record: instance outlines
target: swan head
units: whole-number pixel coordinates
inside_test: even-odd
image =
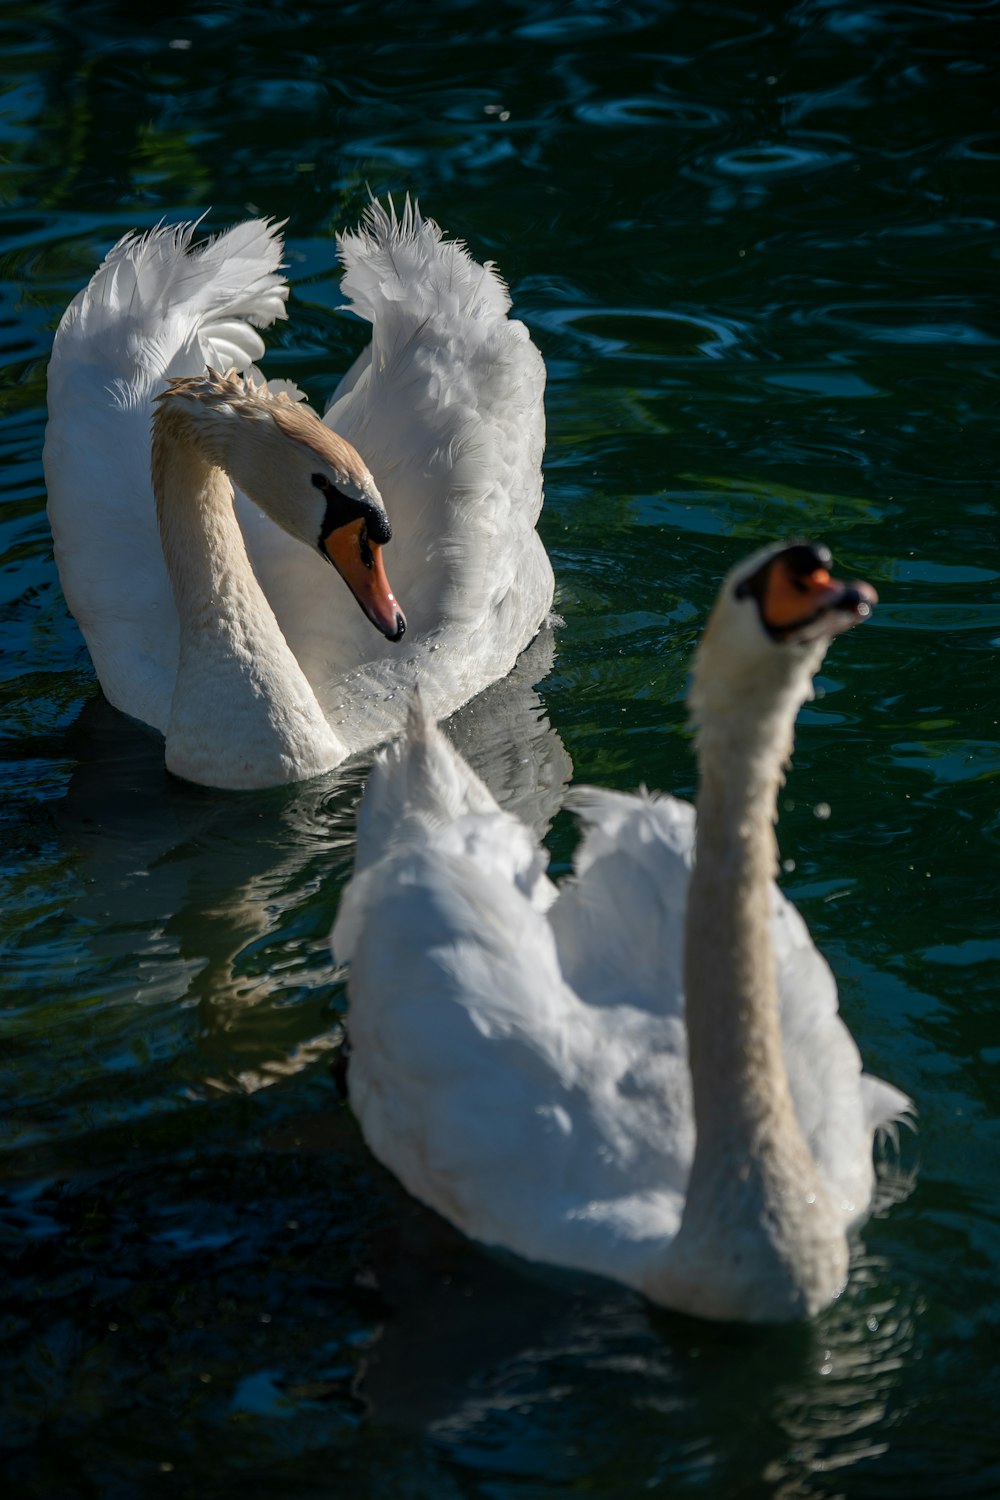
[[[691,698],[694,717],[703,725],[712,715],[734,713],[743,718],[768,717],[773,710],[788,707],[793,714],[812,692],[812,682],[832,638],[870,617],[879,596],[870,584],[860,581],[845,583],[831,576],[832,557],[822,544],[798,541],[765,548],[734,568],[723,583],[696,656]]]
[[[320,421],[306,404],[291,400],[285,392],[275,394],[233,370],[224,375],[208,369],[203,376],[171,380],[159,400],[156,421],[157,432],[180,417],[186,432],[212,464],[224,470],[234,484],[290,535],[317,550],[340,574],[371,622],[391,641],[401,640],[406,628],[406,619],[389,585],[381,553],[391,536],[390,521],[372,475],[355,449]]]

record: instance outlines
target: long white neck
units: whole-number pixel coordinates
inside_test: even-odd
[[[162,546],[180,622],[179,665],[166,737],[166,764],[175,773],[205,784],[240,789],[263,787],[320,773],[345,757],[346,749],[331,730],[302,671],[284,639],[251,566],[234,510],[232,486],[223,470],[206,456],[182,403],[166,401],[158,405],[153,426],[152,474]]]
[[[771,913],[771,885],[776,869],[775,806],[791,746],[794,717],[809,688],[810,672],[804,670],[763,695],[742,692],[739,684],[724,693],[695,692],[701,716],[696,855],[688,896],[685,947],[686,1020],[697,1140],[681,1228],[667,1255],[660,1295],[675,1296],[688,1310],[711,1317],[772,1322],[809,1315],[830,1301],[846,1280],[847,1248],[843,1225],[822,1184],[794,1113],[782,1051]]]

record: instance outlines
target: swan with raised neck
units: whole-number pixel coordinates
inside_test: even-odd
[[[877,598],[870,585],[836,583],[824,548],[798,543],[758,554],[725,580],[696,659],[691,697],[702,775],[696,810],[672,798],[579,788],[571,800],[588,827],[571,878],[557,891],[544,875],[545,854],[526,829],[499,809],[416,700],[404,739],[377,757],[360,812],[355,875],[341,898],[332,941],[338,962],[349,962],[350,1098],[370,1147],[411,1192],[477,1239],[535,1260],[614,1277],[670,1308],[716,1319],[774,1323],[812,1316],[838,1296],[848,1273],[848,1232],[869,1210],[874,1184],[873,1137],[910,1112],[904,1094],[863,1072],[859,1052],[837,1011],[835,982],[800,918],[776,888],[775,810],[797,716],[830,638],[869,616]]]
[[[233,507],[234,484],[290,535],[328,557],[374,625],[391,640],[401,639],[406,622],[386,579],[380,548],[391,536],[390,524],[373,478],[357,452],[304,407],[235,373],[202,375],[171,380],[154,408],[151,473],[162,545],[180,624],[179,660],[166,736],[166,765],[177,774],[204,784],[249,789],[316,775],[343,760],[349,748],[337,737],[280,629],[253,570]]]
[[[651,1296],[701,1316],[781,1321],[814,1314],[838,1294],[847,1278],[848,1249],[844,1214],[824,1185],[796,1118],[782,1051],[776,966],[771,929],[771,887],[777,873],[776,802],[792,750],[794,723],[833,636],[869,615],[878,597],[868,584],[841,585],[830,578],[827,549],[798,543],[760,552],[732,574],[720,593],[697,652],[689,701],[697,730],[699,778],[695,856],[686,909],[684,977],[696,1144],[680,1230],[649,1286]]]

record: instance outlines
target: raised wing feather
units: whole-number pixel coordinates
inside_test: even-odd
[[[585,822],[586,834],[575,859],[575,879],[564,886],[550,914],[564,977],[588,1002],[605,1007],[629,1003],[660,1015],[683,1017],[683,953],[685,912],[695,833],[695,811],[691,805],[669,797],[634,796],[582,787],[569,798]],[[897,1089],[862,1073],[860,1053],[839,1014],[836,982],[795,906],[774,886],[772,896],[772,935],[777,971],[783,1044],[792,1096],[801,1127],[824,1178],[853,1220],[867,1209],[873,1186],[871,1132],[905,1113],[909,1102]]]
[[[66,599],[84,634],[105,694],[115,706],[163,730],[168,718],[177,658],[177,620],[158,535],[150,476],[150,404],[166,377],[201,373],[206,366],[247,368],[264,350],[256,330],[283,316],[287,287],[278,270],[283,246],[277,225],[256,219],[200,245],[193,244],[196,224],[158,228],[144,235],[128,234],[113,248],[87,287],[74,298],[57,330],[48,376],[49,419],[43,456],[56,558]]]
[[[495,271],[476,264],[461,244],[445,241],[439,228],[408,205],[401,217],[372,203],[362,230],[338,237],[350,307],[373,325],[372,343],[348,373],[324,419],[359,450],[369,465],[385,501],[394,531],[384,559],[393,587],[407,614],[409,632],[390,660],[351,601],[331,594],[316,608],[309,592],[301,589],[279,616],[292,648],[335,715],[346,691],[367,700],[374,720],[385,703],[382,737],[400,726],[406,687],[418,680],[431,709],[438,718],[454,710],[487,682],[506,675],[551,605],[554,578],[535,528],[542,500],[540,461],[544,444],[544,365],[523,324],[508,319],[509,297]],[[329,644],[336,640],[336,667]]]
[[[630,795],[582,786],[571,793],[567,803],[580,815],[586,832],[574,858],[575,878],[564,885],[550,915],[566,980],[593,1005],[633,1004],[657,1014],[682,1014],[683,922],[694,834],[694,809],[668,796]]]

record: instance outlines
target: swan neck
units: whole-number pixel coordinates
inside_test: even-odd
[[[192,426],[177,403],[161,403],[154,416],[151,471],[161,543],[183,631],[209,613],[225,613],[236,597],[257,587],[233,507],[233,488],[224,470],[203,451]]]
[[[792,1108],[780,1041],[776,970],[771,934],[771,884],[777,868],[776,803],[791,739],[791,725],[779,721],[740,734],[703,731],[700,743],[700,788],[697,800],[696,850],[686,916],[685,977],[689,1047],[696,1124],[700,1148],[752,1149],[760,1131],[770,1128]]]
[[[772,881],[776,865],[775,819],[777,798],[791,746],[794,715],[809,689],[803,677],[760,700],[735,689],[712,702],[701,694],[700,771],[695,859],[688,895],[685,943],[686,1018],[696,1137],[681,1226],[660,1267],[648,1278],[650,1295],[708,1317],[778,1322],[813,1314],[838,1294],[846,1275],[848,1256],[844,1225],[825,1189],[795,1114],[782,1049],[772,928]]]
[[[180,402],[167,399],[158,405],[153,424],[152,476],[162,547],[179,616],[180,644],[177,674],[166,733],[166,763],[175,773],[208,785],[247,789],[303,779],[328,769],[346,756],[346,746],[334,735],[299,664],[285,640],[250,563],[233,506],[233,488],[216,455],[206,447]]]

